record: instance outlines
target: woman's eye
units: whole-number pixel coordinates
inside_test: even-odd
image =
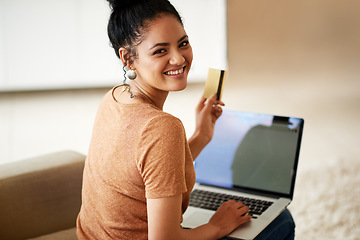
[[[180,43],[179,47],[185,47],[185,46],[189,45],[189,41],[184,41]]]
[[[167,53],[166,52],[166,50],[164,49],[160,49],[156,51],[152,54],[154,55]]]

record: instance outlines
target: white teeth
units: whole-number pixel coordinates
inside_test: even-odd
[[[169,71],[164,74],[168,75],[176,75],[180,74],[184,72],[184,68],[181,68],[181,69],[173,71]]]

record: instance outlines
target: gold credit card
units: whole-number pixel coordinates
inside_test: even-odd
[[[205,88],[203,95],[204,98],[208,98],[215,93],[217,94],[217,100],[221,100],[222,90],[223,83],[225,78],[226,72],[225,70],[221,70],[215,69],[210,68],[208,72],[208,76],[206,81]]]

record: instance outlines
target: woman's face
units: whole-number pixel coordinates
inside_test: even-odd
[[[188,37],[182,25],[175,17],[165,15],[151,22],[143,40],[136,48],[137,56],[134,60],[132,67],[136,70],[137,74],[136,80],[142,89],[148,92],[158,91],[158,90],[167,92],[183,90],[187,84],[187,78],[191,65],[193,57],[192,49],[189,43]]]

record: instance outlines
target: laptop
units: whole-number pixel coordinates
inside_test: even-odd
[[[269,114],[224,110],[222,116],[216,121],[213,139],[203,150],[195,161],[196,181],[191,197],[190,204],[183,216],[182,227],[187,228],[194,228],[207,223],[217,208],[226,200],[233,199],[240,201],[250,208],[249,212],[252,216],[251,221],[240,226],[227,237],[237,239],[253,239],[275,219],[292,202],[304,123],[302,118],[279,116]]]

